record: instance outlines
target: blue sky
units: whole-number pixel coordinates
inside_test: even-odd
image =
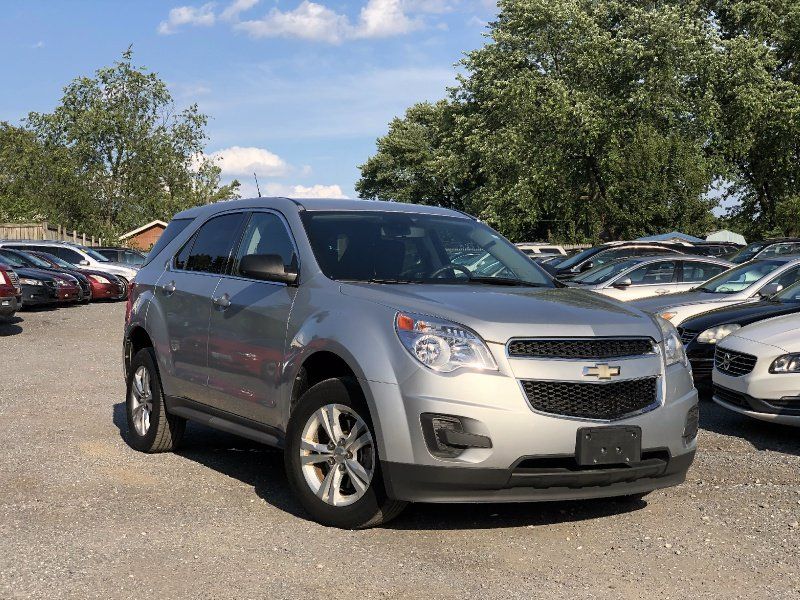
[[[255,195],[251,171],[258,172],[263,193],[302,196],[354,195],[359,165],[374,152],[376,138],[386,132],[389,121],[417,101],[440,99],[455,77],[455,64],[465,51],[484,44],[485,25],[497,12],[492,0],[219,0],[212,2],[137,0],[133,2],[57,1],[4,2],[4,17],[0,25],[0,61],[5,85],[0,90],[0,119],[17,123],[30,111],[50,111],[57,104],[64,86],[78,75],[91,75],[97,68],[114,62],[129,45],[133,45],[136,63],[157,72],[169,85],[179,107],[195,102],[210,116],[208,153],[220,157],[225,179],[236,177],[243,182],[242,195]]]

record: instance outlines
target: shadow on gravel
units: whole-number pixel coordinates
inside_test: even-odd
[[[723,435],[743,438],[759,450],[767,450],[800,456],[800,439],[798,428],[788,426],[769,423],[746,417],[725,409],[710,400],[700,402],[700,425],[702,429]]]
[[[182,457],[200,464],[252,487],[257,496],[280,510],[304,519],[308,518],[299,504],[295,501],[284,473],[282,452],[246,439],[190,422],[189,422],[182,442],[176,454]],[[114,405],[113,420],[124,440],[127,435],[127,427],[124,401]]]
[[[23,322],[23,319],[15,316],[9,319],[0,318],[0,337],[13,336],[22,333],[23,329],[19,324]]]

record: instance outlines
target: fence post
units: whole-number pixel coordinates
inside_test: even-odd
[[[73,230],[72,235],[72,239],[73,243],[77,243],[77,234],[76,230]]]
[[[47,221],[44,221],[41,226],[42,227],[41,231],[42,235],[41,238],[42,240],[46,240],[48,239],[47,235],[48,231],[48,225]]]

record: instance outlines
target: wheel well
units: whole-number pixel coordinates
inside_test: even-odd
[[[292,391],[292,407],[306,390],[320,382],[331,378],[350,377],[355,379],[356,375],[347,363],[335,353],[327,351],[319,351],[306,358],[295,379]]]
[[[154,347],[153,342],[145,330],[141,327],[136,327],[129,335],[129,340],[131,351],[131,355],[133,356],[143,348]]]

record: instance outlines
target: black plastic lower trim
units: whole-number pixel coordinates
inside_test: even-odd
[[[650,453],[655,458],[645,458],[636,465],[618,467],[571,470],[556,467],[551,469],[492,469],[452,466],[435,466],[388,462],[381,462],[387,492],[393,499],[422,502],[508,502],[572,500],[632,495],[681,484],[696,454],[692,451],[667,460],[659,456],[659,452],[644,452],[645,457]]]
[[[186,398],[167,396],[165,400],[167,412],[207,426],[274,447],[284,448],[285,434],[276,428],[244,418]]]
[[[716,398],[723,402],[747,410],[767,414],[790,416],[800,416],[800,397],[785,397],[779,400],[769,400],[759,399],[744,393],[729,389],[715,384],[713,387],[713,393]]]

